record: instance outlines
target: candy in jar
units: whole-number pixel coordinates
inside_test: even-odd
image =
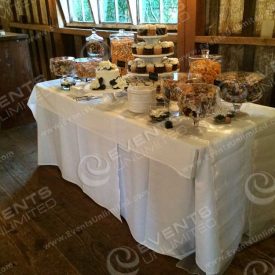
[[[112,62],[116,64],[121,70],[122,74],[126,74],[127,73],[127,69],[128,61],[133,60],[134,58],[132,54],[132,46],[134,42],[134,34],[131,32],[127,32],[123,30],[119,30],[119,32],[115,34],[110,35],[111,47],[111,56]]]

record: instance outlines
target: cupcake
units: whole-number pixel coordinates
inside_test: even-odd
[[[144,55],[153,55],[154,53],[154,46],[151,44],[149,44],[145,46],[143,52]]]
[[[155,68],[154,64],[150,63],[146,65],[147,73],[154,73],[155,72]]]
[[[164,73],[165,71],[165,65],[162,63],[156,63],[155,66],[155,72],[158,73]]]
[[[174,52],[174,43],[171,41],[168,42],[169,46],[169,52],[172,53]]]
[[[148,25],[143,25],[139,26],[139,27],[137,31],[138,35],[143,36],[147,36],[148,34]]]
[[[154,48],[154,54],[157,55],[161,55],[162,53],[162,47],[160,43],[159,43],[155,45]]]
[[[162,53],[164,54],[168,54],[170,51],[170,46],[169,42],[165,41],[163,42],[161,42],[162,48]]]
[[[173,67],[172,68],[173,71],[176,71],[177,70],[179,66],[179,62],[177,58],[170,58],[170,63],[171,63]]]
[[[138,64],[136,70],[137,73],[141,74],[145,74],[146,72],[146,65],[142,63],[140,64]]]
[[[138,43],[136,48],[137,50],[137,54],[139,55],[143,55],[144,47],[144,43],[142,42],[143,43]]]
[[[163,35],[167,34],[167,27],[166,26],[162,24],[158,24],[157,26],[156,24],[156,34],[159,35]]]
[[[128,62],[128,71],[131,71],[131,67],[134,63],[135,62],[131,60],[131,61]]]
[[[133,54],[137,54],[137,44],[133,44],[132,47],[132,52]]]
[[[151,36],[156,36],[156,25],[149,25],[148,30],[148,35]]]
[[[165,71],[168,72],[172,72],[173,70],[173,65],[170,63],[166,63],[164,64],[165,66]]]
[[[137,65],[138,64],[134,63],[131,65],[131,71],[132,73],[136,73]]]

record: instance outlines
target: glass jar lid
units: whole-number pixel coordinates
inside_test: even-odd
[[[95,27],[92,31],[92,35],[86,38],[87,43],[88,42],[90,41],[94,41],[103,42],[104,40],[104,38],[96,34],[96,30]]]
[[[129,31],[125,31],[124,29],[120,29],[118,32],[110,35],[110,39],[118,39],[127,38],[134,39],[134,33]]]
[[[200,55],[194,55],[189,57],[190,60],[193,61],[197,60],[206,59],[216,60],[218,61],[222,59],[222,55],[211,55],[209,50],[207,49],[208,50],[204,50],[200,51],[203,53]]]

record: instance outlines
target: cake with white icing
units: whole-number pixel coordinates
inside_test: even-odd
[[[116,79],[121,76],[118,68],[117,65],[114,64],[109,61],[103,61],[101,62],[100,62],[96,70],[96,78],[93,82],[92,80],[91,87],[93,89],[99,89],[101,85],[102,86],[108,89],[108,88],[112,88],[111,81]],[[103,79],[103,81],[99,81],[99,79]]]

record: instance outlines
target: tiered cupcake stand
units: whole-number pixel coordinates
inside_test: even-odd
[[[143,59],[146,63],[146,64],[151,63],[160,63],[163,58],[166,57],[172,56],[174,55],[174,52],[158,55],[143,55],[133,54],[134,57]],[[158,42],[163,38],[165,38],[169,35],[165,34],[167,35],[149,36],[137,36],[138,39],[143,39],[146,43],[147,44],[154,44]],[[145,73],[145,74],[129,72],[128,73],[129,76],[144,77],[148,77],[149,75],[149,73]],[[158,77],[165,77],[169,76],[174,73],[178,71],[179,70],[174,71],[161,73],[158,74]]]

